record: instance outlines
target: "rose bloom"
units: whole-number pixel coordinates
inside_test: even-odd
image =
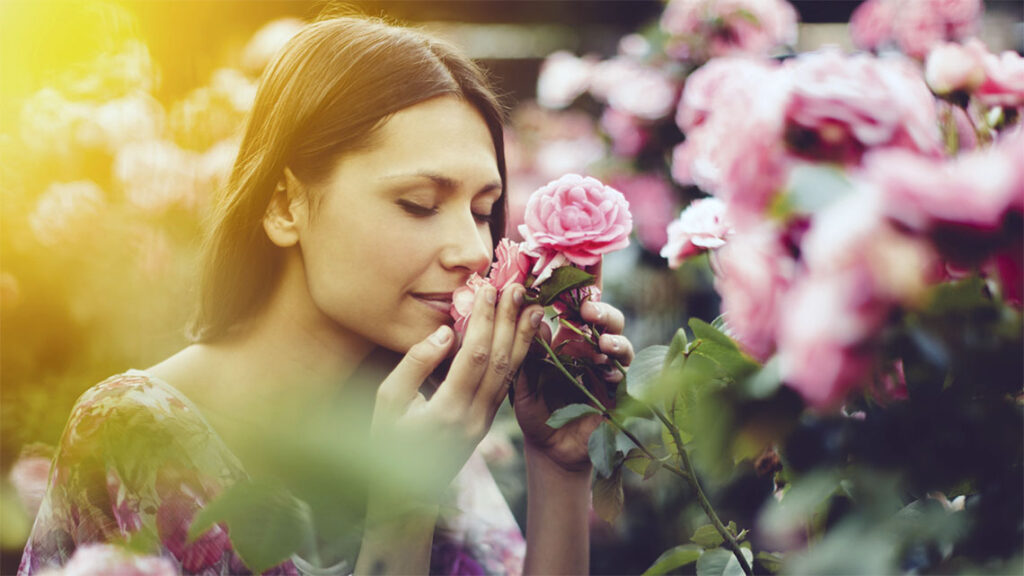
[[[640,65],[628,69],[630,73],[607,92],[607,102],[612,108],[644,120],[655,121],[670,115],[675,107],[679,90],[677,84],[658,69]]]
[[[43,576],[176,576],[179,572],[173,562],[167,558],[151,556],[138,556],[110,544],[86,544],[77,548],[65,566],[43,572]]]
[[[593,178],[572,174],[567,174],[534,192],[527,205],[524,223],[519,230],[530,252],[539,258],[532,272],[537,276],[534,285],[539,285],[547,279],[555,268],[570,263],[582,268],[598,264],[602,255],[628,246],[633,224],[628,202],[621,193]]]
[[[669,182],[659,175],[646,173],[615,178],[611,183],[614,188],[621,191],[629,203],[631,215],[633,215],[637,238],[645,249],[654,252],[659,252],[668,240],[666,231],[673,214],[678,210],[674,191]]]
[[[987,106],[1020,107],[1024,106],[1024,58],[1012,51],[1006,51],[997,56],[990,54],[986,54],[983,59],[985,78],[975,93],[979,101]]]
[[[959,91],[966,92],[973,92],[986,78],[983,60],[987,52],[983,44],[976,40],[972,40],[963,45],[953,43],[943,44],[932,49],[926,60],[925,76],[928,86],[937,94],[944,95]]]
[[[537,100],[539,104],[547,108],[560,109],[568,107],[578,97],[587,91],[596,62],[591,58],[579,58],[566,51],[558,51],[549,55],[542,64],[539,73],[537,84]]]
[[[892,37],[895,12],[895,4],[888,0],[867,0],[859,5],[852,13],[849,26],[851,37],[855,46],[861,49],[872,51],[877,50],[890,41]]]
[[[720,248],[725,245],[727,237],[735,231],[726,219],[726,204],[717,198],[706,198],[693,201],[667,229],[668,241],[659,254],[667,259],[670,268],[678,268],[686,258],[710,249]]]
[[[26,449],[12,466],[9,476],[9,480],[20,500],[29,519],[34,519],[37,514],[46,491],[52,456],[49,450],[40,449],[33,450]]]
[[[719,57],[738,54],[764,54],[779,46],[795,44],[797,32],[797,15],[793,6],[783,0],[672,0],[667,5],[660,21],[661,28],[672,37],[666,50],[675,57],[689,60]]]
[[[638,155],[650,139],[650,135],[645,127],[633,116],[611,107],[606,107],[600,119],[600,125],[602,129],[612,139],[612,150],[615,155],[628,158]]]
[[[450,310],[451,315],[455,321],[454,326],[455,331],[461,334],[465,332],[472,312],[476,293],[480,287],[487,285],[487,280],[474,273],[470,277],[465,285],[455,290],[452,296],[452,302]]]
[[[717,58],[700,67],[687,78],[675,117],[677,124],[682,131],[687,132],[703,123],[707,117],[717,106],[720,98],[725,97],[737,90],[749,90],[753,87],[760,86],[772,81],[772,73],[776,67],[772,61],[749,58],[737,58]]]
[[[504,237],[495,249],[495,255],[496,259],[490,270],[487,280],[495,287],[499,294],[513,284],[524,284],[533,264],[532,259],[522,248],[520,244],[514,242]]]
[[[712,254],[711,262],[715,277],[715,287],[722,299],[721,307],[729,334],[740,344],[744,351],[760,361],[766,361],[776,349],[775,337],[777,326],[783,311],[782,300],[792,281],[795,263],[784,249],[776,231],[767,224],[755,228],[744,229],[732,236],[727,244]]]
[[[939,154],[942,149],[941,136],[937,126],[935,101],[920,75],[906,62],[898,60],[881,60],[866,55],[844,56],[834,49],[821,52],[806,54],[792,61],[793,87],[786,109],[786,129],[788,145],[798,154],[811,158],[857,164],[866,149],[884,146],[904,147],[926,154]]]

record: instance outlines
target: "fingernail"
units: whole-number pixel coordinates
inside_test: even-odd
[[[448,343],[451,337],[451,332],[447,326],[440,326],[431,336],[431,340],[440,347]]]
[[[517,306],[521,306],[523,302],[524,297],[523,296],[523,290],[516,288],[513,291],[513,301]]]
[[[544,315],[542,311],[538,310],[533,312],[530,318],[531,325],[535,328],[539,326],[542,320]]]
[[[604,312],[601,306],[595,303],[591,303],[591,304],[595,309],[596,310],[595,315],[596,320],[599,321],[603,318]]]
[[[483,287],[482,290],[486,299],[488,303],[493,304],[496,302],[496,292],[493,288],[489,287]]]
[[[618,351],[622,348],[622,344],[619,337],[613,337],[610,342],[610,346],[613,351]]]

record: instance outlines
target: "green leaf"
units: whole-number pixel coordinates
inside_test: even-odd
[[[544,306],[548,306],[566,291],[591,285],[595,282],[595,276],[571,265],[556,268],[550,277],[540,286],[539,302]]]
[[[729,550],[722,548],[716,548],[716,549],[705,551],[697,561],[696,572],[697,576],[746,576],[739,562],[733,553]],[[750,565],[753,560],[753,555],[749,549],[745,548],[741,548],[741,553]]]
[[[621,467],[616,467],[611,475],[607,478],[597,477],[594,483],[592,496],[593,506],[598,516],[610,524],[614,523],[623,508],[624,498]]]
[[[721,545],[725,540],[712,524],[707,524],[701,526],[696,530],[691,538],[691,541],[707,549],[713,548]]]
[[[648,465],[643,475],[643,480],[648,480],[656,474],[662,467],[662,462],[659,460],[651,460]]]
[[[226,489],[220,496],[197,513],[188,532],[189,542],[193,542],[217,523],[226,523],[231,542],[242,560],[253,573],[260,573],[279,564],[300,550],[304,550],[315,541],[311,513],[308,505],[292,496],[282,489],[261,482],[239,482]]]
[[[762,368],[744,382],[743,390],[749,398],[756,399],[765,399],[774,395],[778,390],[781,385],[781,378],[778,363],[778,358],[776,355],[763,365]]]
[[[657,403],[662,400],[663,392],[659,386],[667,352],[669,348],[663,345],[656,345],[644,349],[637,353],[626,375],[627,391],[630,396],[647,403]]]
[[[676,359],[685,360],[683,354],[687,349],[688,341],[686,333],[683,328],[679,328],[670,343],[665,358],[664,369],[668,369],[673,366]]]
[[[616,457],[616,433],[608,421],[603,421],[592,433],[588,442],[588,452],[595,469],[600,476],[606,478],[611,477]]]
[[[731,338],[714,327],[697,318],[691,318],[689,324],[695,335],[700,341],[700,345],[694,349],[693,353],[709,359],[716,363],[721,369],[722,376],[734,382],[740,382],[759,369],[759,364],[742,352]]]
[[[756,557],[757,562],[765,569],[772,573],[776,573],[781,570],[784,558],[780,553],[776,553],[763,551],[757,554]]]
[[[568,405],[561,408],[553,412],[545,424],[553,429],[557,429],[575,420],[589,414],[601,414],[598,409],[590,405],[577,403]]]
[[[643,576],[659,576],[681,567],[697,561],[704,551],[701,547],[689,544],[674,547],[661,554],[658,558],[643,574]]]
[[[801,530],[808,523],[817,511],[839,487],[840,477],[833,471],[821,471],[809,474],[791,483],[786,489],[781,501],[770,499],[763,513],[764,524],[771,532],[786,534]]]
[[[632,448],[626,455],[624,462],[625,466],[637,474],[643,476],[647,469],[651,459],[638,448]]]

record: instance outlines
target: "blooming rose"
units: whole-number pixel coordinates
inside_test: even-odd
[[[1006,51],[998,56],[991,54],[985,54],[984,59],[985,79],[977,89],[976,95],[980,102],[988,106],[1020,107],[1024,105],[1024,58],[1012,51]]]
[[[892,38],[895,9],[895,5],[887,0],[867,0],[859,5],[851,16],[849,25],[851,37],[855,46],[862,49],[874,51],[880,48]]]
[[[887,46],[896,46],[906,54],[920,60],[925,58],[931,48],[944,41],[959,40],[969,37],[979,29],[983,8],[982,0],[868,0],[860,5],[851,16],[850,27],[851,36],[855,45],[866,50],[878,50]]]
[[[771,75],[775,67],[770,61],[747,58],[717,58],[700,67],[687,78],[676,114],[676,123],[682,131],[687,132],[703,123],[722,97],[727,97],[736,90],[745,90],[750,91],[752,87],[760,86],[772,81]]]
[[[178,569],[170,559],[152,556],[148,557],[138,556],[112,545],[91,543],[79,546],[63,568],[45,571],[43,576],[177,576]]]
[[[612,141],[612,150],[615,155],[623,157],[634,157],[640,153],[650,138],[648,131],[631,115],[608,106],[601,115],[600,122],[601,128],[608,134]]]
[[[38,446],[32,446],[25,449],[11,468],[9,479],[23,506],[29,519],[34,519],[37,513],[45,494],[52,457],[52,450]]]
[[[686,258],[709,249],[718,248],[726,244],[725,238],[734,232],[725,215],[726,204],[717,198],[706,198],[693,201],[667,229],[668,241],[661,251],[661,256],[668,259],[670,268],[678,268]]]
[[[452,297],[452,303],[450,312],[455,321],[454,328],[460,334],[465,332],[472,312],[476,293],[480,287],[485,286],[487,281],[474,272],[465,285],[455,290]]]
[[[775,336],[778,323],[782,315],[782,300],[792,281],[795,263],[785,251],[775,229],[763,225],[734,234],[725,246],[713,253],[711,261],[715,276],[715,287],[722,299],[721,307],[728,331],[747,353],[762,361],[768,359],[775,350]]]
[[[487,279],[496,289],[500,294],[512,284],[523,284],[529,274],[532,264],[531,258],[522,248],[520,244],[511,241],[504,237],[499,243],[495,251],[496,255],[496,260],[491,269]]]
[[[866,149],[883,146],[900,146],[928,154],[938,154],[942,147],[940,134],[936,123],[936,109],[934,99],[920,76],[908,63],[897,60],[882,60],[865,55],[844,56],[837,51],[827,50],[801,56],[793,61],[793,89],[786,108],[787,139],[791,149],[804,156],[856,165]]]
[[[527,204],[525,223],[518,228],[530,251],[539,258],[532,272],[537,276],[535,287],[545,281],[555,268],[571,263],[581,267],[591,266],[599,263],[601,255],[627,247],[632,229],[632,217],[629,211],[629,204],[621,193],[593,178],[572,174],[567,174],[534,192]]]
[[[971,92],[979,86],[985,79],[985,72],[983,64],[983,59],[987,52],[982,44],[977,40],[973,40],[964,45],[952,43],[944,44],[934,48],[929,53],[926,61],[925,76],[928,86],[937,94],[943,95],[958,91]]]
[[[679,90],[675,82],[659,69],[645,65],[628,57],[618,56],[599,64],[595,69],[591,85],[591,93],[597,98],[605,101],[614,109],[648,121],[658,120],[669,115],[675,105]]]
[[[779,46],[795,44],[797,32],[797,13],[791,5],[783,0],[672,0],[666,7],[660,22],[661,28],[671,36],[667,49],[670,54],[680,59],[697,60],[739,54],[764,54]]]
[[[543,107],[558,109],[566,108],[578,97],[587,91],[596,62],[590,58],[579,58],[566,51],[558,51],[549,55],[542,63],[537,82],[537,100]]]

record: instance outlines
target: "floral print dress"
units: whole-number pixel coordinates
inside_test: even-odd
[[[19,575],[30,575],[65,564],[78,547],[94,542],[122,543],[158,550],[161,557],[171,559],[183,574],[221,575],[250,573],[233,549],[227,532],[218,524],[190,544],[186,538],[193,515],[231,484],[249,478],[242,466],[192,402],[174,387],[141,371],[133,370],[110,378],[85,392],[74,408],[53,460],[45,496],[23,554]],[[522,534],[480,454],[473,455],[451,485],[451,501],[445,505],[435,530],[430,569],[431,574],[521,574],[525,548]],[[288,560],[263,574],[302,575],[295,562]],[[347,561],[349,573],[355,558]]]

